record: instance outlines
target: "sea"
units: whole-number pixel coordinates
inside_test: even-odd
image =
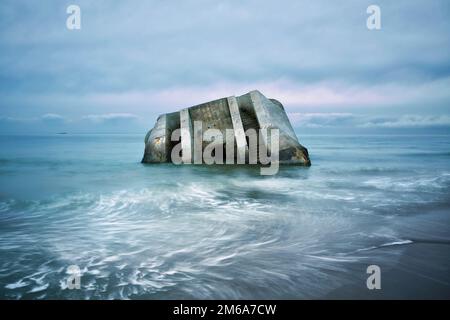
[[[48,135],[0,135],[0,299],[349,299],[450,298],[450,135],[299,135],[301,143],[309,149],[312,167],[283,166],[275,176],[261,176],[259,168],[253,166],[141,164],[144,148],[144,134],[50,134]],[[378,278],[373,278],[373,265],[379,271]]]

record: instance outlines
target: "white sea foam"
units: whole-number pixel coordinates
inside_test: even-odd
[[[4,287],[8,289],[13,289],[22,288],[27,286],[30,285],[30,282],[23,281],[21,278],[20,280],[14,283],[9,284]]]
[[[33,287],[30,291],[27,292],[29,293],[35,293],[40,292],[45,290],[49,287],[49,283],[45,283],[45,284],[38,286]]]
[[[375,248],[407,244],[390,223],[388,216],[377,214],[378,206],[384,205],[389,208],[416,200],[410,194],[401,199],[381,192],[356,187],[357,182],[350,188],[340,180],[319,179],[309,184],[297,178],[279,177],[266,179],[254,178],[222,178],[173,183],[170,189],[152,185],[142,188],[71,194],[46,200],[22,203],[24,211],[18,213],[22,225],[2,235],[2,247],[22,253],[14,262],[2,262],[1,270],[22,269],[22,274],[11,273],[5,288],[17,295],[34,298],[41,292],[47,297],[65,297],[68,293],[63,289],[67,266],[75,264],[81,268],[82,286],[78,298],[100,298],[123,299],[138,297],[240,298],[261,296],[284,297],[295,293],[295,297],[311,297],[318,296],[342,284],[335,271],[346,272],[346,265],[366,259]],[[367,181],[388,183],[395,186],[410,178],[378,177]],[[36,259],[33,255],[47,258],[24,270],[20,259]],[[445,187],[447,175],[433,182]],[[331,279],[327,285],[310,279],[327,279]],[[429,181],[423,178],[420,185],[425,186]],[[254,286],[267,290],[255,292]]]
[[[389,177],[373,178],[368,180],[364,182],[365,185],[372,186],[379,189],[385,190],[400,191],[404,191],[408,192],[425,190],[430,191],[434,189],[440,189],[447,188],[450,184],[450,174],[445,173],[434,176],[416,176],[396,178]]]

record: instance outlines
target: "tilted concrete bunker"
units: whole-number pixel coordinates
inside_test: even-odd
[[[234,129],[234,137],[235,149],[248,151],[248,141],[245,132],[249,129],[268,129],[275,128],[279,129],[279,163],[288,164],[310,166],[310,161],[307,149],[300,144],[287,116],[283,106],[280,102],[274,99],[269,99],[256,90],[237,97],[233,96],[212,101],[159,116],[155,125],[147,134],[145,138],[145,150],[142,163],[156,163],[171,162],[171,150],[180,141],[171,141],[172,133],[177,129],[181,129],[181,147],[184,159],[190,160],[193,156],[194,132],[194,121],[201,121],[204,129],[214,128],[220,130],[225,136],[225,130]]]

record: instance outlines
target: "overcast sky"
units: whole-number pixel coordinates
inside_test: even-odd
[[[243,94],[254,89],[283,103],[294,125],[299,133],[358,132],[388,132],[402,130],[450,133],[450,0],[429,0],[279,1],[221,1],[215,0],[161,1],[35,1],[1,0],[0,5],[0,132],[144,132],[152,127],[158,115],[221,97]],[[81,7],[81,30],[67,30],[66,25],[66,7],[75,3]],[[381,30],[367,30],[367,6],[375,4],[381,8]]]

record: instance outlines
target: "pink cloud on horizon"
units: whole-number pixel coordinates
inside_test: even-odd
[[[131,91],[120,93],[95,93],[84,98],[95,104],[118,106],[136,106],[161,107],[168,108],[167,112],[232,95],[241,95],[256,89],[260,91],[269,98],[275,98],[289,108],[308,106],[347,107],[357,107],[406,104],[407,103],[425,101],[436,98],[442,98],[449,93],[442,93],[442,88],[450,84],[450,78],[433,84],[422,84],[403,86],[389,84],[373,86],[352,86],[336,83],[319,83],[307,85],[282,80],[270,82],[236,84],[232,83],[217,83],[206,86],[178,87],[167,88],[161,90]],[[435,94],[441,92],[440,96]]]

